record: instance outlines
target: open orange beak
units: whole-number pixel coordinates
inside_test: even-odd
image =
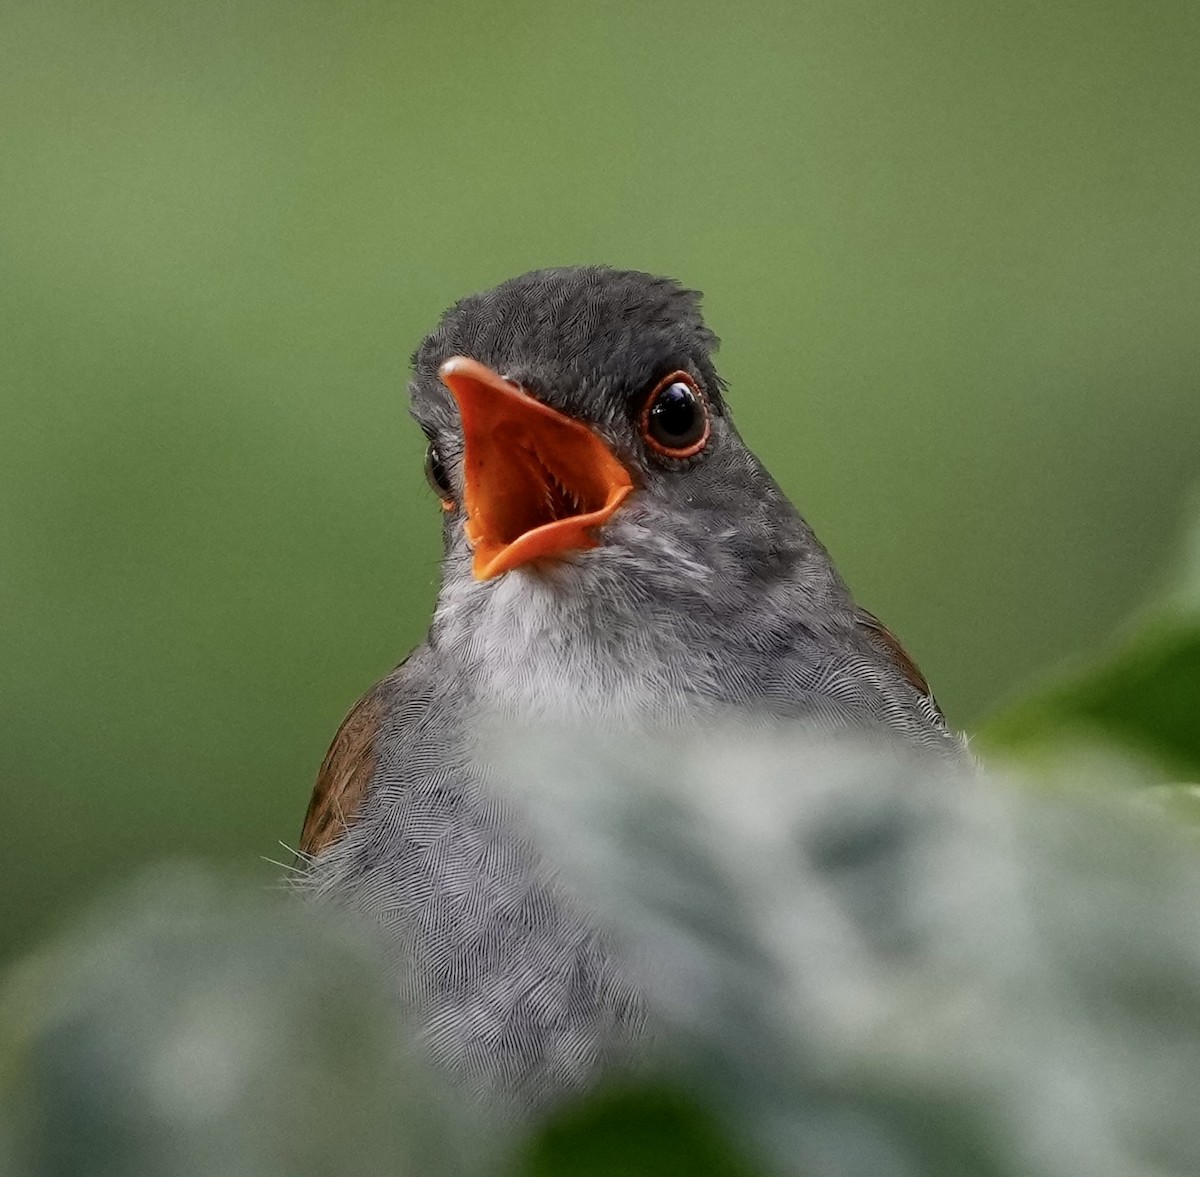
[[[545,405],[480,362],[457,355],[442,363],[438,373],[458,404],[464,434],[465,532],[474,550],[473,573],[478,580],[488,580],[532,560],[597,546],[594,531],[610,518],[633,488],[629,473],[600,438],[584,424]]]

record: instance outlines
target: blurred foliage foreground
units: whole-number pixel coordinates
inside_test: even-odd
[[[529,1126],[498,1122],[442,1085],[393,1013],[388,972],[366,931],[341,917],[177,866],[144,878],[63,939],[15,968],[3,991],[0,1085],[5,1105],[0,1161],[4,1173],[117,1175],[436,1174],[797,1174],[845,1177],[981,1174],[1055,1177],[1200,1173],[1200,848],[1191,816],[1200,769],[1200,530],[1187,575],[1100,663],[1034,695],[993,724],[976,745],[991,767],[979,776],[866,746],[836,746],[801,732],[714,737],[697,747],[592,747],[548,735],[507,748],[521,796],[560,875],[642,967],[661,1030],[650,1066]]]

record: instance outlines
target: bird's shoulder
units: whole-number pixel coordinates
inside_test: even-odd
[[[369,690],[355,703],[340,725],[319,769],[303,825],[299,846],[300,855],[310,860],[319,855],[341,837],[361,814],[377,764],[379,738],[386,719],[414,693],[419,694],[423,647],[415,651]]]
[[[883,653],[913,689],[926,700],[939,719],[944,718],[926,678],[914,660],[893,632],[873,614],[860,606],[856,606],[854,613],[854,626],[871,646]]]

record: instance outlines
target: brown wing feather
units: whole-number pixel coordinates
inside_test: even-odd
[[[925,677],[895,635],[876,617],[868,611],[859,607],[857,611],[857,620],[859,625],[875,643],[887,651],[907,681],[918,691],[929,699],[937,707],[936,701]]]
[[[342,835],[359,814],[375,765],[375,738],[384,714],[384,700],[378,689],[374,689],[354,706],[339,728],[320,768],[305,819],[299,847],[301,855],[311,857],[318,855]]]

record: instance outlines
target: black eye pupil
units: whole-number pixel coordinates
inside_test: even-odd
[[[702,438],[705,427],[705,417],[696,392],[690,385],[680,380],[662,389],[656,396],[649,410],[647,424],[651,438],[669,449],[683,449],[693,445]]]
[[[425,460],[425,471],[427,479],[431,487],[444,501],[452,498],[452,488],[447,474],[439,453],[435,445],[431,442],[427,448]]]

